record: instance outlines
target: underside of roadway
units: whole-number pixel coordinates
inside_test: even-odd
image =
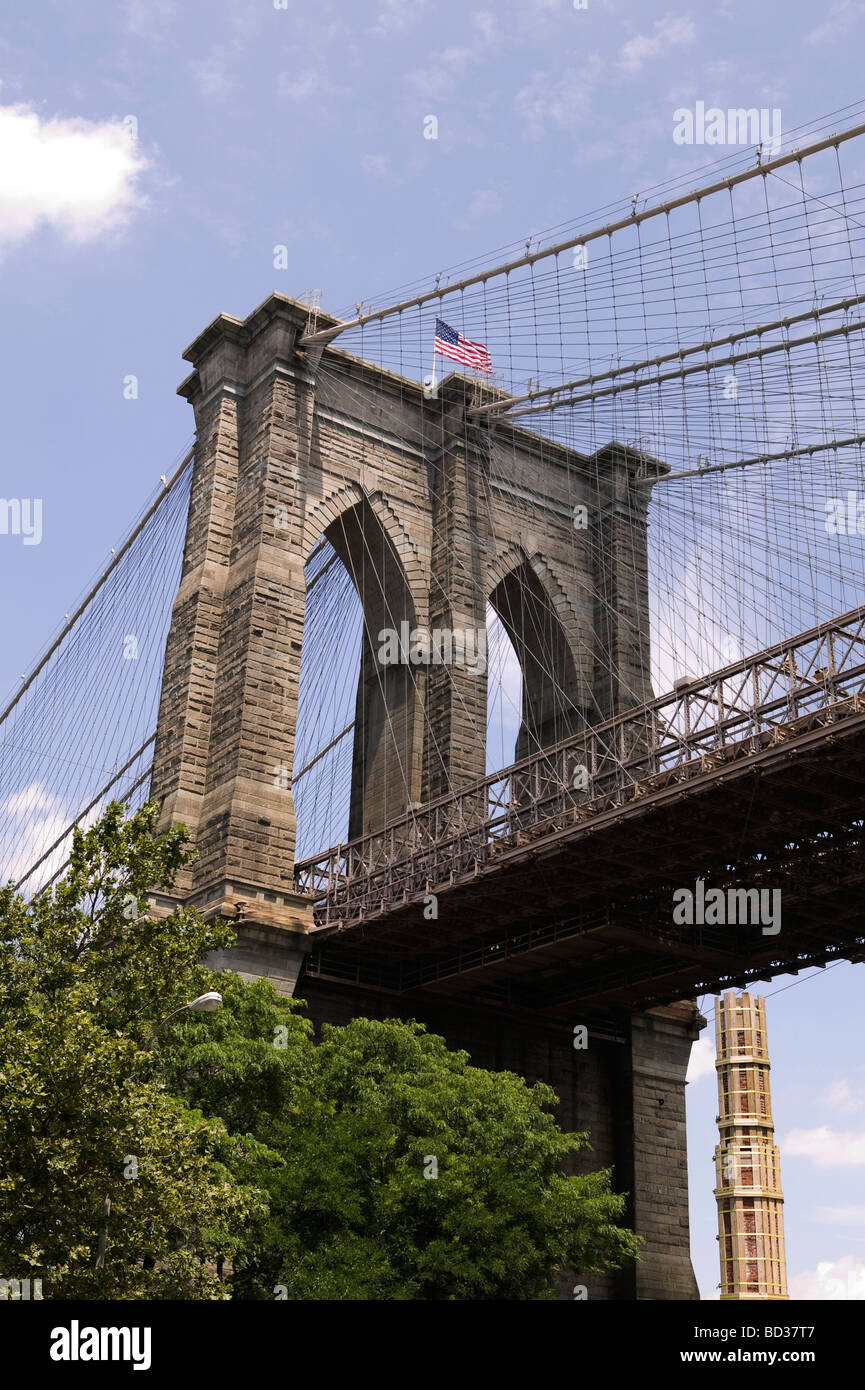
[[[773,732],[645,779],[608,804],[561,813],[464,855],[457,843],[446,878],[420,886],[404,866],[390,869],[386,894],[372,880],[361,921],[317,931],[307,975],[413,998],[444,996],[555,1018],[573,1017],[574,1005],[602,1016],[728,989],[840,958],[865,960],[865,842],[865,701],[859,696]],[[674,921],[675,890],[695,889],[699,877],[704,889],[754,889],[780,892],[780,921]],[[402,874],[401,901],[393,898]]]

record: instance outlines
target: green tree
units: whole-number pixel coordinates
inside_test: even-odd
[[[0,1276],[41,1276],[47,1297],[321,1299],[533,1299],[553,1297],[557,1268],[587,1273],[620,1265],[636,1256],[638,1238],[620,1226],[625,1200],[611,1191],[609,1172],[565,1177],[563,1167],[588,1141],[556,1127],[553,1091],[507,1073],[484,1072],[417,1023],[357,1021],[314,1038],[299,1002],[280,999],[266,980],[248,984],[228,972],[217,976],[200,962],[210,951],[233,944],[231,928],[182,909],[161,918],[148,910],[148,890],[168,888],[193,855],[183,828],[156,835],[157,808],[151,804],[128,818],[113,804],[96,827],[76,835],[69,870],[58,886],[27,903],[9,887],[0,891]],[[209,1016],[173,1012],[213,986],[223,993],[224,1007]]]
[[[562,1166],[570,1156],[588,1146],[586,1135],[562,1133],[551,1112],[558,1100],[547,1085],[530,1086],[514,1074],[481,1070],[415,1022],[355,1020],[346,1027],[327,1027],[318,1046],[296,1004],[280,1000],[266,980],[251,985],[223,978],[224,1008],[171,1042],[168,1055],[172,1085],[205,1114],[219,1114],[234,1134],[249,1136],[237,1177],[267,1189],[269,1211],[250,1228],[234,1269],[235,1297],[313,1299],[437,1300],[554,1298],[556,1271],[563,1267],[586,1274],[620,1266],[636,1256],[639,1239],[619,1225],[625,1199],[611,1191],[609,1171],[565,1177]]]
[[[257,1190],[240,1188],[232,1172],[234,1142],[216,1117],[204,1117],[169,1092],[154,1068],[161,1020],[191,999],[202,973],[196,963],[204,953],[233,940],[227,925],[206,926],[195,912],[178,910],[161,919],[147,915],[147,889],[168,886],[191,855],[184,830],[154,835],[157,807],[151,804],[127,818],[115,803],[92,829],[76,833],[68,872],[54,888],[27,903],[9,887],[0,890],[0,1273],[5,1277],[41,1276],[44,1296],[55,1298],[206,1298],[228,1296],[216,1273],[215,1261],[236,1249],[235,1233],[262,1204]],[[198,1018],[174,1027],[175,1037],[196,1028]]]

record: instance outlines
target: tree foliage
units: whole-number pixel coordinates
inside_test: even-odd
[[[585,1135],[563,1133],[554,1122],[554,1091],[509,1073],[484,1071],[417,1023],[357,1019],[344,1027],[325,1027],[318,1045],[296,1006],[279,1000],[266,980],[249,985],[224,982],[225,1007],[170,1047],[172,1085],[206,1114],[219,1114],[233,1133],[253,1140],[237,1178],[257,1183],[269,1193],[269,1214],[256,1225],[236,1263],[235,1290],[242,1297],[305,1299],[453,1300],[553,1298],[556,1272],[561,1266],[586,1274],[618,1266],[634,1257],[639,1241],[620,1225],[625,1199],[611,1191],[609,1171],[566,1177],[562,1166],[570,1156],[588,1146]]]
[[[236,1248],[233,1233],[262,1203],[255,1189],[243,1190],[230,1171],[232,1142],[219,1119],[203,1117],[169,1092],[154,1066],[162,1018],[195,996],[201,955],[232,940],[225,925],[206,926],[195,912],[179,910],[160,920],[147,916],[147,889],[167,885],[191,856],[184,831],[153,835],[157,807],[150,805],[126,820],[116,803],[93,828],[76,834],[68,872],[55,888],[27,903],[9,887],[0,890],[0,1274],[7,1278],[41,1276],[44,1296],[58,1298],[205,1298],[227,1296],[213,1262]]]
[[[217,976],[201,962],[209,952],[233,944],[231,928],[180,908],[161,918],[148,909],[148,889],[168,890],[192,854],[183,828],[156,835],[157,807],[149,805],[128,818],[113,804],[95,827],[76,835],[69,871],[56,887],[27,903],[9,887],[0,891],[0,1276],[42,1278],[45,1297],[411,1300],[534,1299],[554,1297],[557,1269],[588,1273],[620,1265],[636,1256],[638,1239],[620,1225],[625,1199],[612,1192],[608,1171],[565,1177],[567,1160],[587,1146],[586,1135],[562,1133],[554,1120],[555,1093],[509,1073],[483,1071],[418,1023],[359,1019],[315,1037],[300,1002],[280,999],[267,981],[247,983],[227,971]],[[224,1006],[207,1016],[174,1012],[208,988],[221,990]]]

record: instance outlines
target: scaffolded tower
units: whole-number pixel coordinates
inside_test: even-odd
[[[731,992],[716,1000],[716,1061],[719,1101],[719,1142],[715,1152],[722,1300],[787,1299],[782,1196],[778,1148],[774,1145],[764,998]]]

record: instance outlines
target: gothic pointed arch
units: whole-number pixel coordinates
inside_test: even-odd
[[[369,492],[357,482],[351,482],[331,492],[306,513],[303,531],[304,554],[309,555],[322,536],[346,513],[362,505],[367,506],[388,538],[401,564],[405,579],[410,589],[418,620],[422,622],[426,603],[425,595],[426,583],[424,566],[415,543],[392,506],[381,491]]]
[[[586,725],[589,715],[585,662],[581,661],[579,649],[575,650],[569,614],[540,557],[531,558],[514,548],[509,569],[502,562],[491,571],[494,582],[488,601],[506,633],[518,661],[522,675],[521,720],[514,751],[516,761],[575,734]]]
[[[371,497],[357,484],[350,484],[322,501],[307,518],[303,541],[322,562],[307,578],[307,629],[316,628],[314,649],[306,640],[303,645],[298,729],[305,747],[310,745],[308,730],[319,705],[332,699],[339,683],[346,681],[346,663],[351,664],[355,688],[346,726],[331,733],[351,748],[347,820],[339,838],[351,839],[374,830],[404,813],[408,804],[417,797],[421,754],[423,694],[417,672],[404,664],[381,662],[384,634],[416,626],[418,602],[407,572],[417,568],[417,554],[393,513],[380,497]],[[312,607],[327,605],[330,594],[330,611],[322,619]],[[326,729],[317,740],[327,746]]]

